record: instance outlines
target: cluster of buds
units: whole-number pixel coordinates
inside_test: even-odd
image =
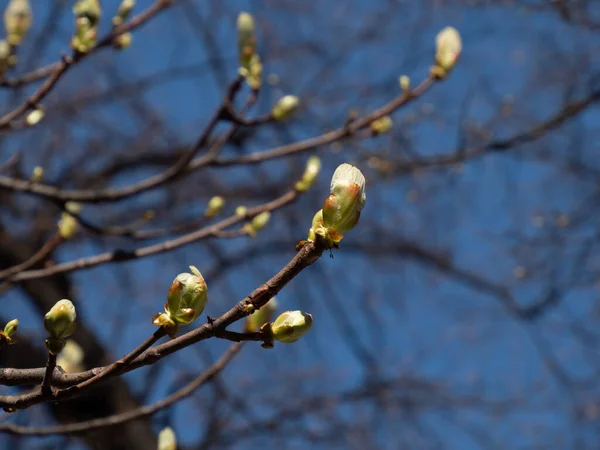
[[[170,337],[175,337],[178,331],[179,325],[187,325],[194,321],[203,311],[207,303],[208,297],[207,285],[199,270],[195,266],[190,266],[191,273],[180,273],[174,280],[168,292],[168,300],[164,307],[164,312],[156,314],[153,319],[153,324],[164,328]]]
[[[312,186],[316,180],[321,168],[321,160],[316,156],[311,156],[308,160],[302,178],[296,183],[295,188],[298,192],[305,192],[309,190]]]
[[[255,26],[253,16],[246,12],[243,12],[238,15],[237,22],[239,60],[240,64],[239,73],[246,78],[248,84],[253,90],[257,90],[261,87],[263,67],[256,49]]]
[[[265,323],[260,329],[264,336],[264,340],[262,346],[265,348],[272,348],[275,340],[282,343],[293,343],[297,341],[311,329],[312,325],[312,315],[300,311],[286,311],[280,315],[273,323]]]
[[[266,303],[263,307],[255,311],[246,318],[245,329],[246,332],[255,332],[259,330],[265,324],[271,321],[275,313],[277,306],[277,301],[275,297],[274,297]]]
[[[5,344],[10,345],[14,343],[14,339],[12,337],[16,332],[18,328],[19,323],[18,319],[13,319],[6,324],[3,331],[0,331],[0,348]]]
[[[125,22],[129,16],[135,5],[135,0],[123,0],[119,6],[117,12],[116,16],[113,17],[112,22],[115,27],[119,26]]]
[[[460,35],[456,29],[452,27],[446,27],[436,35],[436,43],[435,64],[431,69],[432,75],[437,79],[445,79],[456,64],[462,51],[462,41]]]
[[[291,95],[286,95],[278,100],[273,107],[271,111],[271,115],[275,121],[281,121],[285,120],[293,114],[297,108],[299,103],[298,97]]]
[[[98,26],[102,13],[99,0],[78,0],[72,9],[76,19],[76,29],[75,34],[72,38],[71,45],[74,50],[81,53],[86,53],[95,45],[97,37]]]
[[[31,27],[32,21],[32,14],[30,5],[28,0],[10,0],[4,14],[4,20],[8,43],[13,46],[20,45]]]
[[[257,237],[257,232],[264,228],[268,223],[270,219],[271,215],[269,211],[265,211],[255,216],[255,217],[249,222],[244,225],[243,230],[244,232],[252,237]]]
[[[62,351],[66,343],[65,339],[74,333],[76,325],[76,311],[72,302],[67,299],[62,299],[56,303],[44,317],[44,326],[49,335],[45,343],[49,352],[56,355]]]
[[[209,218],[213,217],[217,215],[221,212],[225,205],[225,200],[220,196],[213,196],[209,201],[207,205],[206,209],[204,213],[204,216]]]
[[[58,231],[60,236],[65,240],[71,239],[75,236],[79,229],[79,223],[73,214],[78,214],[81,209],[81,204],[74,202],[67,202],[65,205],[65,209],[66,211],[62,213],[61,218],[58,223]]]
[[[322,209],[317,212],[313,218],[312,225],[308,234],[308,241],[314,241],[318,239],[328,248],[336,248],[345,234],[357,224],[362,210],[366,202],[365,185],[365,177],[359,169],[349,164],[344,163],[337,168],[332,177],[330,188],[330,194],[325,201]]]

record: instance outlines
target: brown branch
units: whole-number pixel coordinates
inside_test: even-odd
[[[10,267],[4,270],[0,271],[0,280],[6,279],[15,274],[24,271],[37,264],[43,260],[65,240],[57,233],[50,238],[37,252],[25,261],[20,264]]]
[[[304,269],[318,260],[326,249],[317,243],[310,242],[305,244],[288,264],[269,280],[257,288],[250,294],[221,316],[179,337],[155,347],[150,348],[138,357],[114,370],[109,376],[116,376],[136,369],[143,366],[152,365],[167,356],[191,345],[225,332],[228,326],[250,314],[250,312],[263,306]],[[38,389],[25,394],[10,396],[0,396],[0,406],[6,409],[23,409],[45,401],[53,400],[52,395],[45,395]],[[75,374],[64,374],[53,376],[52,381],[54,385],[65,384],[64,377],[76,380],[75,384],[85,381],[104,371],[106,366]],[[42,369],[4,369],[0,371],[0,380],[12,379],[12,383],[5,384],[15,384],[21,375],[30,380],[34,374],[46,372]],[[80,392],[78,390],[68,395],[64,394],[64,400]],[[229,337],[233,335],[226,333]]]
[[[51,384],[52,382],[53,372],[56,366],[56,361],[57,357],[54,353],[48,352],[48,356],[46,368],[43,380],[42,379],[41,390],[42,394],[46,396],[50,396],[52,388]]]
[[[161,410],[170,406],[190,396],[199,388],[217,376],[240,350],[243,344],[237,343],[231,346],[218,361],[204,371],[195,379],[179,390],[154,404],[104,418],[90,420],[83,422],[50,427],[26,427],[13,424],[0,424],[0,433],[4,433],[16,435],[39,436],[45,436],[55,434],[74,434],[122,424],[134,420],[150,416]]]

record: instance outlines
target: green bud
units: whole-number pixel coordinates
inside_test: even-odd
[[[246,325],[245,327],[247,332],[255,332],[259,330],[264,324],[270,321],[275,313],[277,306],[277,301],[275,297],[271,298],[264,306],[250,315],[246,319]]]
[[[44,169],[40,166],[36,166],[33,170],[30,179],[31,183],[38,183],[42,181],[44,176]]]
[[[166,427],[159,433],[158,440],[158,445],[157,450],[176,450],[177,446],[176,436],[174,432],[171,427]]]
[[[300,181],[296,182],[295,189],[299,192],[306,192],[314,183],[320,171],[321,167],[321,162],[319,157],[315,156],[311,156],[308,160],[306,166],[305,171]]]
[[[267,211],[264,211],[253,218],[251,222],[244,225],[244,231],[248,234],[253,237],[257,237],[257,232],[266,226],[270,219],[271,214]]]
[[[263,66],[261,62],[260,58],[258,54],[253,54],[250,60],[247,68],[240,68],[240,73],[245,77],[247,82],[251,89],[258,90],[262,84],[262,80]]]
[[[28,0],[10,0],[4,14],[5,27],[8,41],[11,45],[19,45],[31,27],[32,19],[32,14],[30,5]]]
[[[75,34],[72,38],[71,45],[75,50],[81,53],[86,53],[95,45],[98,32],[97,28],[100,20],[102,11],[100,5],[99,0],[78,0],[73,7],[73,12],[76,18],[76,29]]]
[[[298,97],[291,95],[286,95],[277,101],[273,107],[271,112],[272,116],[275,120],[280,121],[284,120],[291,116],[293,112],[297,109],[299,102]]]
[[[5,72],[16,64],[16,56],[12,52],[12,48],[10,44],[9,44],[7,40],[0,40],[0,76],[4,75]]]
[[[76,323],[76,311],[72,302],[67,299],[62,299],[55,304],[45,316],[44,321],[44,326],[50,337],[56,340],[60,340],[70,336],[75,331]]]
[[[120,35],[115,38],[113,45],[116,49],[121,50],[123,50],[127,48],[131,45],[133,38],[132,34],[129,32]]]
[[[256,48],[255,29],[253,16],[246,12],[243,12],[238,15],[237,21],[238,41],[239,58],[241,67],[249,70],[252,57],[255,55]]]
[[[175,322],[186,325],[195,320],[201,313],[205,307],[208,297],[206,282],[196,267],[190,266],[192,274],[188,273],[182,273],[177,276],[173,282],[168,294],[168,307],[166,311]]]
[[[245,216],[247,213],[247,207],[241,205],[237,207],[236,206],[235,213],[238,216]]]
[[[72,373],[80,372],[84,370],[83,362],[84,358],[84,352],[81,346],[71,339],[67,339],[65,343],[64,348],[57,359],[56,364],[62,368],[65,372]]]
[[[129,16],[132,10],[135,5],[135,0],[123,0],[119,6],[117,12],[117,14],[112,20],[114,26],[118,26],[122,24]]]
[[[409,77],[405,75],[403,75],[399,77],[399,84],[402,91],[407,91],[410,89],[411,85],[411,81]]]
[[[205,217],[213,217],[219,214],[225,205],[225,200],[220,196],[213,196],[209,201],[206,209],[204,213]]]
[[[73,12],[76,18],[88,18],[90,26],[96,26],[100,20],[102,12],[99,0],[78,0],[73,7]]]
[[[82,207],[81,203],[70,201],[65,203],[65,209],[68,213],[75,214],[79,214],[81,211]]]
[[[18,319],[13,319],[6,324],[4,328],[4,334],[9,338],[16,333],[19,323]]]
[[[273,337],[276,340],[283,343],[291,343],[295,342],[308,332],[312,326],[312,315],[298,311],[286,311],[279,316],[274,323],[271,324],[271,329]]]
[[[173,321],[173,320],[167,311],[162,313],[159,312],[153,317],[152,322],[155,325],[164,328],[167,333],[170,337],[175,338],[177,334],[179,327],[177,323]],[[168,304],[165,303],[164,308],[168,311]]]
[[[325,200],[322,212],[323,216],[323,224],[324,228],[328,229],[328,234],[335,243],[339,242],[345,233],[351,230],[357,223],[366,201],[365,186],[365,180],[364,176],[359,169],[351,165],[344,163],[337,168],[332,178],[329,197]]]
[[[384,116],[376,120],[371,123],[370,127],[373,134],[382,134],[386,133],[391,129],[393,124],[392,119],[388,116]]]
[[[66,212],[62,214],[61,218],[58,223],[58,231],[61,237],[66,240],[73,238],[76,234],[79,228],[79,224],[77,220],[70,214]]]
[[[436,37],[436,49],[435,60],[436,66],[432,69],[432,73],[438,78],[445,78],[455,65],[462,51],[462,41],[460,35],[456,29],[452,27],[445,27]]]

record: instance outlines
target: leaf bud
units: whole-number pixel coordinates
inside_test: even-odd
[[[308,332],[312,326],[312,315],[299,311],[287,311],[278,316],[278,318],[270,326],[273,338],[278,341],[284,343],[291,343],[295,342]]]
[[[274,120],[279,121],[285,120],[293,114],[297,108],[299,103],[298,97],[293,95],[286,95],[278,100],[275,104],[272,109],[271,114]]]
[[[67,299],[62,299],[56,303],[44,317],[44,326],[52,339],[59,340],[71,336],[75,330],[76,324],[76,311],[72,302]]]

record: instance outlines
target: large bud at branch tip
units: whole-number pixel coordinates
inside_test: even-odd
[[[457,62],[462,50],[462,41],[459,33],[454,27],[445,27],[436,37],[436,48],[435,61],[436,65],[431,69],[434,76],[439,79],[445,78],[452,69],[453,69]]]
[[[172,284],[168,294],[167,312],[172,319],[177,323],[186,325],[194,321],[202,312],[207,302],[207,284],[198,269],[194,266],[190,266],[191,273],[182,273],[177,276]]]

